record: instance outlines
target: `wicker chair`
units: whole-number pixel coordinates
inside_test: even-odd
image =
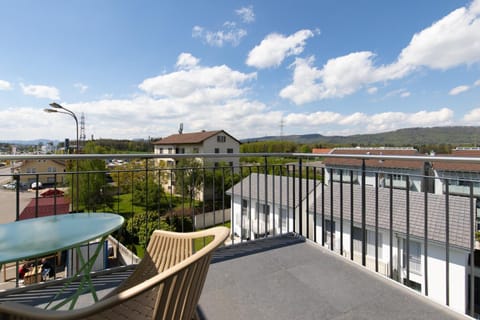
[[[88,307],[66,311],[45,310],[30,306],[11,302],[0,303],[0,319],[155,319],[196,319],[196,308],[206,277],[213,251],[225,241],[230,231],[224,227],[216,227],[206,230],[189,233],[177,233],[157,230],[153,234],[148,245],[145,256],[130,277],[106,297]],[[205,239],[206,246],[194,253],[193,239]]]

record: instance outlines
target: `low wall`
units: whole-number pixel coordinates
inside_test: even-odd
[[[226,210],[221,209],[223,210],[219,210],[208,212],[203,214],[199,214],[195,215],[195,219],[194,223],[195,229],[202,229],[214,226],[220,224],[224,222],[230,221],[231,218],[230,213],[230,209],[224,209]]]

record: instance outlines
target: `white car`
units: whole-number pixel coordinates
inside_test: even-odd
[[[16,184],[13,182],[8,183],[1,186],[5,189],[7,189],[12,190],[16,188]]]
[[[31,189],[35,189],[39,188],[37,189],[42,189],[42,183],[40,182],[39,181],[37,185],[37,182],[33,182],[31,185]]]

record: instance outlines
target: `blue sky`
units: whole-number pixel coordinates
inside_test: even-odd
[[[185,132],[223,129],[239,139],[270,135],[319,133],[325,135],[344,135],[390,131],[401,128],[480,124],[480,0],[468,1],[295,0],[227,1],[117,1],[5,1],[0,2],[0,140],[45,138],[50,139],[74,138],[74,120],[67,115],[46,113],[42,110],[54,101],[85,118],[85,133],[87,138],[142,138],[166,136],[177,132],[181,122]]]

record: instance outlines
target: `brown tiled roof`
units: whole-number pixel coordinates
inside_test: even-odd
[[[207,139],[217,134],[222,132],[229,136],[233,139],[237,140],[223,130],[217,130],[215,131],[205,131],[189,133],[174,134],[152,143],[155,145],[166,145],[189,144],[196,144],[201,143]]]
[[[331,153],[334,149],[328,148],[313,148],[312,151],[312,153],[317,154],[327,154]]]
[[[480,172],[480,163],[468,162],[455,162],[437,161],[433,161],[433,168],[437,170],[444,171],[469,172]],[[460,150],[454,149],[451,154],[443,155],[436,155],[438,156],[461,157],[469,158],[470,157],[476,157],[480,158],[480,150],[468,149],[464,150]]]
[[[68,199],[64,197],[43,197],[45,198],[32,199],[25,209],[21,212],[19,219],[22,220],[33,218],[35,218],[36,212],[38,215],[38,217],[41,217],[54,215],[55,209],[56,206],[56,214],[65,214],[69,212],[70,203]],[[38,210],[35,209],[38,204]]]
[[[397,148],[393,149],[383,148],[343,148],[341,149],[334,149],[331,154],[372,155],[406,156],[418,156],[420,155],[416,149],[401,149]],[[371,160],[366,160],[365,163],[367,167],[380,168],[394,168],[417,169],[423,168],[424,161],[420,160],[384,160],[380,161],[376,158]],[[326,158],[324,161],[326,166],[348,166],[359,167],[363,164],[361,159],[343,158]]]

